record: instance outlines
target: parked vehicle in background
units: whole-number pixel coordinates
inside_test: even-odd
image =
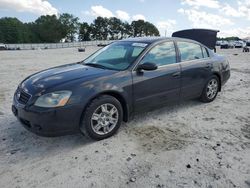
[[[222,41],[216,41],[216,46],[221,46]]]
[[[0,50],[7,50],[7,46],[5,44],[1,43],[0,44]]]
[[[228,44],[229,46],[227,47],[231,49],[232,48],[234,48],[234,41],[229,41]]]
[[[245,43],[243,48],[243,52],[249,52],[250,50],[250,41],[246,41],[246,43]]]
[[[220,47],[221,49],[225,49],[234,48],[234,42],[232,41],[222,41]]]
[[[229,44],[228,41],[222,41],[220,45],[220,48],[223,49],[228,49],[229,48]]]
[[[237,48],[243,48],[244,44],[244,42],[242,41],[235,41],[234,43],[234,47]]]

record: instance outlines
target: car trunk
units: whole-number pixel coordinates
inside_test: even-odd
[[[215,49],[216,42],[217,36],[217,32],[219,32],[218,30],[200,29],[189,29],[187,30],[183,30],[174,32],[172,35],[172,37],[177,37],[189,39],[197,41],[201,43],[211,49]]]

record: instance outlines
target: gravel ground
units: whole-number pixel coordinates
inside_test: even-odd
[[[0,51],[0,58],[0,187],[104,187],[209,187],[250,187],[250,67],[250,53],[242,53],[241,49],[218,50],[218,53],[226,55],[229,60],[231,68],[231,77],[215,101],[209,104],[204,104],[194,100],[188,101],[178,104],[165,107],[155,111],[142,114],[136,117],[128,123],[124,123],[116,135],[111,138],[97,142],[89,140],[79,134],[53,138],[46,138],[37,136],[25,130],[12,114],[10,109],[12,100],[12,96],[19,82],[32,73],[44,69],[58,65],[79,61],[97,49],[89,47],[85,53],[80,53],[75,49],[42,50],[26,51]]]

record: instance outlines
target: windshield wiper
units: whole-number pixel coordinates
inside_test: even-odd
[[[98,68],[107,69],[107,67],[99,64],[89,63],[84,63],[83,65],[91,66],[94,67]]]

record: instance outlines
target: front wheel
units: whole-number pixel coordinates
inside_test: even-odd
[[[80,126],[80,129],[83,134],[95,140],[99,140],[107,138],[115,134],[116,132],[119,128],[121,124],[121,122],[123,118],[123,114],[122,107],[119,101],[115,98],[106,94],[95,99],[91,102],[87,108],[84,113],[82,122]]]
[[[202,94],[200,98],[202,102],[207,102],[205,103],[211,102],[215,99],[218,93],[219,89],[219,80],[217,76],[212,76],[207,82],[203,90]]]

